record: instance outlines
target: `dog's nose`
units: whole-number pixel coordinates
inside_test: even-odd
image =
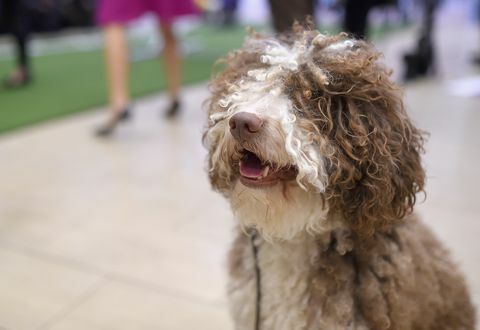
[[[232,116],[229,121],[230,129],[231,133],[236,140],[242,141],[247,140],[260,131],[263,125],[263,120],[255,114],[246,112],[239,112]]]

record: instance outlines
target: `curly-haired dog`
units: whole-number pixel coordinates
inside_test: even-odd
[[[379,54],[370,44],[340,35],[328,37],[315,31],[297,29],[293,34],[278,39],[254,35],[248,38],[243,48],[228,55],[224,70],[211,84],[212,97],[208,101],[209,123],[203,139],[209,150],[209,175],[213,187],[227,197],[240,224],[229,262],[230,273],[229,296],[236,329],[288,330],[295,329],[474,329],[474,312],[464,280],[446,250],[412,212],[417,193],[423,191],[425,176],[421,163],[423,133],[413,125],[404,108],[399,88],[389,79],[390,72],[378,62]]]

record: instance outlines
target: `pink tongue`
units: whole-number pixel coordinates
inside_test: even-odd
[[[252,153],[247,153],[242,161],[240,165],[240,174],[245,177],[249,178],[256,179],[260,178],[262,173],[263,167],[261,160],[255,155]]]

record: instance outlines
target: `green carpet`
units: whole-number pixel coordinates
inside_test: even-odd
[[[23,89],[13,90],[0,89],[0,133],[53,118],[73,113],[101,105],[106,104],[106,88],[104,75],[103,54],[100,50],[91,52],[75,53],[38,57],[33,60],[35,77],[34,83]],[[245,35],[245,29],[240,27],[223,31],[212,27],[202,27],[187,35],[184,40],[187,45],[191,44],[198,48],[184,59],[182,80],[185,85],[206,80],[211,76],[214,62],[233,48],[240,47]],[[131,90],[133,98],[166,89],[166,82],[164,73],[158,59],[132,63],[131,72]],[[4,76],[12,67],[13,61],[0,61],[0,75]]]
[[[35,77],[34,83],[23,89],[17,90],[10,90],[0,89],[0,133],[47,120],[81,111],[106,104],[106,89],[104,75],[103,56],[101,50],[92,52],[74,53],[38,57],[33,60]],[[182,40],[186,45],[190,45],[194,52],[184,58],[183,81],[185,85],[206,80],[211,76],[213,63],[231,49],[239,47],[242,43],[246,33],[244,27],[237,27],[226,29],[221,29],[209,26],[203,26],[187,34]],[[131,89],[133,97],[137,97],[165,89],[166,83],[164,74],[158,60],[156,59],[133,63],[131,69]],[[391,31],[393,27],[379,27],[370,31],[375,39],[383,37],[385,33]],[[6,75],[12,67],[12,61],[0,61],[0,77]],[[321,28],[322,31],[335,31],[335,28]]]

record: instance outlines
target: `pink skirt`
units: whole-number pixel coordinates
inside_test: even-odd
[[[152,12],[157,15],[157,16],[161,22],[168,23],[172,22],[177,17],[186,15],[197,14],[198,10],[191,0],[97,0],[96,20],[99,25],[106,25],[114,23],[125,24],[139,17],[148,12]]]

